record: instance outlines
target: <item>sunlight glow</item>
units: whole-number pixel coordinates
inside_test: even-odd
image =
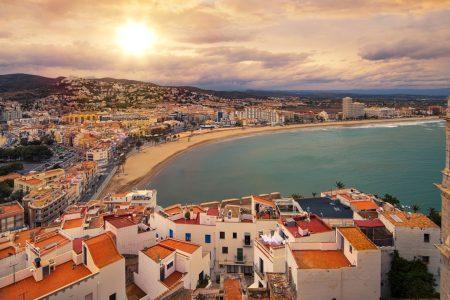
[[[129,22],[118,28],[117,33],[117,41],[120,46],[125,53],[138,56],[142,55],[153,46],[156,40],[156,37],[153,31],[150,30],[145,23],[141,22]]]

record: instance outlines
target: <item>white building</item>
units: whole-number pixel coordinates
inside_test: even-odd
[[[166,239],[147,249],[139,252],[139,269],[138,273],[134,273],[135,284],[148,295],[143,299],[154,299],[164,296],[168,296],[182,288],[195,290],[198,284],[209,278],[210,262],[210,258],[209,253],[203,253],[202,246],[187,242],[173,239]]]
[[[353,119],[363,117],[365,113],[364,108],[365,110],[365,103],[353,102],[352,98],[348,97],[344,97],[342,101],[342,111],[343,115],[342,116],[344,120],[347,119]]]
[[[394,238],[394,245],[400,256],[408,260],[419,259],[426,264],[429,272],[433,274],[438,284],[439,284],[439,273],[440,255],[438,250],[435,245],[439,244],[441,231],[439,227],[435,224],[426,216],[420,213],[409,213],[396,209],[390,211],[386,211],[379,214],[379,218],[385,226],[392,234]],[[435,288],[439,291],[439,285]]]
[[[370,118],[393,118],[397,116],[398,115],[395,109],[394,108],[384,107],[368,107],[364,109],[365,115]]]

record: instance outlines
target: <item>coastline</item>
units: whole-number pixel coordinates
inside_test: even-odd
[[[408,118],[373,120],[342,121],[336,122],[304,124],[299,124],[269,127],[232,128],[217,129],[210,131],[198,131],[193,133],[187,132],[180,133],[180,139],[176,141],[166,143],[155,146],[149,146],[142,148],[140,152],[135,152],[129,156],[124,166],[124,173],[116,173],[107,184],[105,188],[99,195],[100,199],[111,193],[128,191],[137,188],[144,188],[153,177],[176,157],[196,147],[210,143],[234,138],[238,137],[292,130],[323,127],[348,127],[375,124],[383,124],[409,122],[432,121],[440,119],[437,117],[419,117],[415,118]]]

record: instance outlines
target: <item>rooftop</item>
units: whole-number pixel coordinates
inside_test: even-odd
[[[341,227],[340,226],[339,231],[349,242],[355,249],[359,251],[370,250],[374,250],[378,249],[376,245],[370,240],[367,237],[359,228],[355,227]]]
[[[403,227],[418,228],[440,228],[426,216],[420,213],[409,213],[396,209],[393,211],[386,211],[381,214],[391,223],[395,226]]]
[[[274,208],[275,208],[275,203],[271,200],[269,200],[259,196],[252,196],[254,201],[256,202],[264,205],[267,206]]]
[[[359,227],[369,228],[384,227],[384,224],[378,219],[371,219],[369,220],[354,220],[355,225],[356,225]]]
[[[378,209],[378,206],[374,201],[370,200],[365,200],[363,201],[351,201],[350,204],[352,207],[359,211],[360,210],[374,210]]]
[[[122,228],[131,226],[136,225],[130,218],[126,217],[107,217],[104,219],[116,228]]]
[[[353,219],[353,211],[348,207],[342,204],[338,201],[325,197],[320,197],[318,198],[307,198],[296,200],[300,206],[303,210],[309,212],[318,216],[322,218],[343,219]]]
[[[1,250],[0,251],[0,260],[1,260],[10,256],[16,253],[15,248],[11,246],[5,248]]]
[[[71,229],[81,227],[83,223],[83,218],[75,218],[77,219],[65,220],[63,225],[63,229]]]
[[[314,234],[333,230],[326,224],[320,218],[315,215],[310,215],[309,220],[305,217],[298,216],[291,218],[285,218],[282,222],[292,235],[296,238],[303,237],[299,232],[299,228],[307,233]]]
[[[5,218],[9,216],[15,215],[17,214],[24,213],[24,210],[22,206],[16,201],[12,202],[11,202],[0,205],[0,219]]]
[[[99,268],[101,268],[120,260],[123,259],[122,255],[118,252],[111,234],[108,231],[95,237],[87,239],[84,242],[88,248],[93,260],[94,264]]]
[[[164,240],[159,243],[160,245],[165,246],[172,249],[177,250],[191,254],[197,250],[200,246],[195,244],[178,240],[172,239],[168,239]]]
[[[167,247],[157,244],[143,251],[144,255],[145,254],[150,258],[157,263],[159,263],[159,260],[165,258],[174,252],[175,250],[167,248]]]
[[[223,285],[224,291],[224,300],[238,300],[242,299],[241,288],[240,280],[236,278],[226,278]]]
[[[351,267],[351,264],[340,250],[293,250],[292,253],[294,257],[299,269],[337,269],[345,267]]]
[[[0,289],[0,299],[18,299],[29,300],[38,298],[57,290],[67,285],[74,283],[91,274],[88,268],[81,264],[72,269],[73,262],[71,260],[56,267],[54,271],[51,272],[49,276],[40,281],[35,281],[34,277],[32,276]]]
[[[182,273],[178,271],[174,271],[172,274],[165,278],[162,282],[166,287],[170,289],[178,283],[183,276],[183,273]]]
[[[36,242],[33,243],[34,246],[38,248],[42,251],[45,250],[49,250],[54,247],[59,247],[64,245],[70,242],[70,240],[64,236],[58,233],[53,232],[51,233],[45,233],[41,235],[36,238]]]

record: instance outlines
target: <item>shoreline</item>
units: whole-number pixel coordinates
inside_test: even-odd
[[[100,199],[111,193],[120,192],[125,192],[137,188],[144,188],[150,181],[157,174],[177,157],[199,146],[219,141],[228,140],[239,137],[293,130],[302,129],[326,127],[349,127],[374,124],[381,124],[428,121],[438,121],[439,117],[417,117],[415,118],[405,118],[373,120],[341,121],[335,122],[304,124],[299,124],[269,127],[269,126],[260,127],[238,128],[223,128],[210,131],[197,131],[192,134],[189,132],[182,132],[178,140],[157,145],[158,146],[147,146],[129,156],[124,166],[124,173],[116,173],[106,185],[104,189],[100,194],[98,198]]]

